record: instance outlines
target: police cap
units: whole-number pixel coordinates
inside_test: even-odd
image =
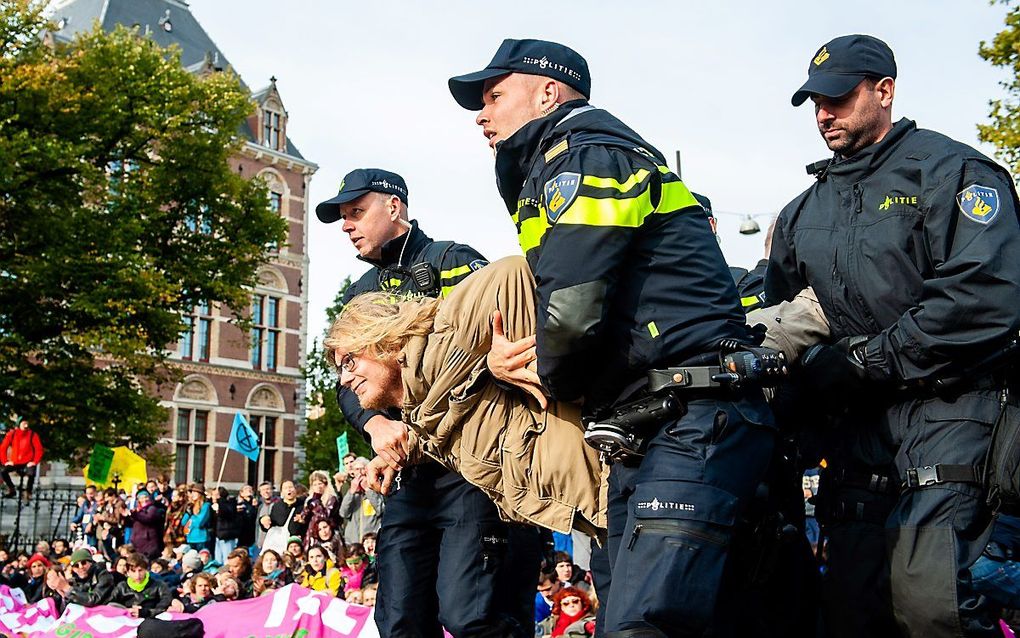
[[[408,191],[404,179],[396,173],[376,168],[354,169],[344,177],[340,184],[339,190],[336,196],[317,205],[315,211],[319,220],[325,223],[331,223],[341,218],[340,205],[348,203],[370,192],[384,193],[395,195],[406,205],[408,201]]]
[[[815,53],[808,67],[808,80],[792,97],[791,103],[795,106],[799,106],[813,94],[833,98],[837,98],[848,94],[863,80],[868,77],[879,78],[890,77],[895,79],[897,71],[893,53],[886,43],[872,36],[856,34],[837,37],[824,45]]]
[[[590,97],[591,80],[586,60],[571,48],[554,42],[530,39],[505,39],[488,65],[480,71],[450,78],[449,87],[457,103],[469,110],[481,110],[484,105],[482,99],[483,87],[486,80],[514,72],[547,77],[559,81],[576,90],[587,98]]]

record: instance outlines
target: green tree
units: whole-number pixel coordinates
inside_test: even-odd
[[[344,418],[337,401],[335,391],[337,379],[335,370],[325,359],[321,341],[317,338],[309,354],[304,374],[309,392],[309,402],[314,405],[321,405],[321,411],[315,419],[308,419],[305,432],[299,437],[298,443],[305,452],[305,458],[300,467],[301,480],[306,481],[309,474],[316,470],[326,470],[332,472],[339,464],[335,439],[343,432],[347,432],[350,451],[370,459],[373,455],[371,448],[360,433]],[[349,276],[343,283],[331,306],[327,310],[327,325],[331,325],[343,307],[342,298],[351,283]]]
[[[1003,4],[1011,5],[1005,19],[1005,28],[994,36],[991,42],[981,41],[979,55],[994,66],[1011,71],[1010,80],[1002,82],[1002,86],[1006,89],[1007,97],[990,101],[990,113],[991,123],[978,125],[980,139],[995,146],[997,150],[997,156],[1008,164],[1013,175],[1020,176],[1020,8],[1009,0],[1003,0]]]
[[[95,443],[151,446],[164,432],[166,415],[151,390],[174,378],[166,364],[168,344],[175,342],[183,326],[181,315],[203,301],[246,309],[258,267],[268,256],[268,245],[285,240],[285,222],[270,211],[262,182],[244,180],[227,163],[242,143],[235,132],[255,107],[236,75],[229,72],[195,76],[182,68],[176,51],[162,49],[135,30],[120,28],[107,34],[97,27],[68,44],[46,44],[43,3],[26,0],[0,2],[0,395],[0,418],[17,411],[37,425],[51,459],[79,460]]]

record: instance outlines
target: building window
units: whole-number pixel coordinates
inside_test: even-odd
[[[264,295],[255,295],[253,299],[252,312],[251,347],[251,364],[253,368],[275,371],[277,366],[277,355],[280,332],[279,327],[279,314],[281,302],[280,298]]]
[[[282,208],[282,194],[278,192],[271,191],[269,195],[270,206],[270,210],[279,215]]]
[[[203,302],[194,308],[193,313],[182,317],[186,328],[182,331],[178,350],[182,359],[208,362],[210,358],[212,318],[211,313],[211,305],[207,302]]]
[[[201,482],[205,481],[205,468],[208,445],[207,441],[209,412],[204,410],[178,408],[177,413],[176,430],[175,483]]]
[[[261,477],[259,473],[259,463],[249,461],[247,471],[247,482],[255,486],[260,482],[266,480],[275,482],[276,458],[277,454],[276,443],[277,417],[273,416],[251,415],[250,423],[259,437],[261,449],[260,456],[261,464]]]
[[[282,130],[281,125],[281,114],[264,109],[263,114],[263,123],[264,127],[263,134],[263,143],[267,146],[275,150],[279,150]]]

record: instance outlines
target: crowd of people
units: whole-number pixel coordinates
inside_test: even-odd
[[[365,486],[365,459],[349,455],[344,460],[344,470],[331,476],[319,470],[310,474],[307,487],[287,479],[278,488],[266,481],[256,489],[247,484],[235,493],[221,486],[211,490],[200,483],[170,485],[165,477],[154,478],[130,491],[86,485],[66,537],[38,541],[34,553],[11,554],[0,548],[0,583],[20,589],[30,604],[51,597],[60,611],[68,604],[122,606],[138,617],[152,617],[166,611],[193,612],[209,604],[260,596],[293,582],[355,603],[374,607],[377,582],[375,555],[377,532],[385,506],[382,496]]]

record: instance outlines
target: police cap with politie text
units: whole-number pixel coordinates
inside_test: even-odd
[[[548,77],[566,84],[586,97],[590,97],[591,80],[587,64],[584,58],[574,50],[564,45],[548,41],[531,39],[505,39],[487,66],[480,71],[449,78],[449,88],[455,99],[464,109],[480,111],[484,106],[482,98],[484,81],[511,73],[520,73]]]
[[[853,34],[834,38],[820,48],[811,59],[808,69],[808,79],[792,97],[791,101],[794,106],[799,106],[813,94],[833,98],[841,97],[849,93],[865,78],[896,78],[897,69],[893,53],[889,46],[883,41],[868,35]]]
[[[408,190],[404,179],[398,174],[381,169],[373,168],[351,170],[342,180],[336,196],[317,205],[315,211],[319,220],[325,223],[332,223],[341,218],[340,205],[348,203],[370,192],[382,193],[396,195],[406,205],[408,201]]]

